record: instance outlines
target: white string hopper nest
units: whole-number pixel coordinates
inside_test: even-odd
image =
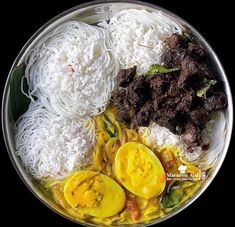
[[[91,163],[92,159],[92,154],[91,153],[95,143],[95,130],[94,119],[87,117],[72,119],[64,118],[57,115],[46,102],[35,101],[31,103],[27,112],[20,117],[16,123],[16,129],[15,140],[17,153],[20,157],[25,167],[35,178],[39,179],[43,177],[50,177],[56,179],[63,178],[75,169],[78,169]]]
[[[149,68],[152,64],[162,64],[161,57],[163,52],[165,39],[170,35],[174,33],[182,34],[182,27],[174,21],[167,17],[161,12],[149,12],[145,10],[127,9],[129,10],[123,10],[119,12],[112,17],[108,26],[108,30],[109,30],[114,52],[120,63],[122,69],[129,68],[135,65],[137,66],[137,74],[142,74],[147,72]]]
[[[115,85],[115,78],[119,69],[111,50],[108,32],[106,30],[80,22],[75,21],[71,21],[62,24],[44,37],[30,52],[25,61],[27,65],[24,78],[26,78],[29,85],[29,95],[32,99],[35,95],[38,99],[47,98],[55,111],[61,116],[72,118],[78,116],[84,116],[86,115],[93,116],[103,112],[110,98]]]

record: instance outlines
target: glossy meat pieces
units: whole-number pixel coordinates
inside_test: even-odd
[[[199,127],[195,126],[192,122],[188,122],[184,127],[185,127],[184,130],[184,135],[183,133],[182,138],[186,145],[188,145],[190,147],[199,146],[201,143],[201,133]]]
[[[137,67],[136,66],[132,66],[134,67],[128,69],[124,69],[120,70],[117,76],[117,82],[119,86],[125,87],[129,85],[134,79],[134,75],[135,77]]]
[[[128,100],[133,107],[139,109],[139,107],[143,106],[145,103],[149,98],[149,87],[147,82],[146,81],[144,76],[140,76],[136,78],[135,79],[132,83],[130,83],[127,89],[127,96]]]
[[[167,128],[174,133],[182,134],[182,138],[190,149],[201,144],[201,131],[209,120],[210,115],[213,111],[224,110],[227,108],[227,97],[223,90],[223,83],[217,78],[210,68],[204,51],[200,45],[191,42],[187,37],[176,34],[173,35],[166,39],[166,50],[162,57],[165,66],[169,68],[179,68],[179,71],[152,75],[144,75],[136,76],[136,66],[128,69],[121,70],[118,75],[119,87],[117,92],[113,98],[114,103],[117,108],[117,116],[119,121],[126,124],[130,124],[132,127],[141,126],[148,126],[152,120],[161,126]],[[207,85],[211,80],[216,81],[213,85]],[[202,95],[198,95],[198,91],[203,91]]]

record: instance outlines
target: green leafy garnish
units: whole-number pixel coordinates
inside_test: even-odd
[[[104,114],[103,117],[104,115],[103,119],[104,117],[104,126],[107,131],[111,137],[115,137],[118,136],[118,130],[114,123],[112,123],[108,117]]]
[[[10,89],[10,102],[12,113],[13,119],[16,121],[22,114],[26,112],[31,101],[26,95],[22,93],[21,88],[21,84],[22,78],[25,72],[25,68],[26,68],[25,64],[22,64],[13,69],[11,76]],[[23,89],[26,93],[28,90],[28,86],[26,81],[24,81],[23,84]]]
[[[203,97],[209,89],[209,88],[217,83],[217,82],[216,80],[212,80],[204,79],[204,81],[205,87],[199,90],[196,95],[199,97]]]
[[[162,198],[161,203],[161,207],[164,208],[172,208],[176,206],[176,205],[180,203],[181,199],[183,198],[184,192],[183,188],[180,186],[175,186],[171,188],[169,193],[168,193]]]
[[[163,74],[172,72],[177,71],[180,69],[178,68],[172,68],[170,69],[162,65],[154,64],[150,66],[149,71],[145,74],[148,75]]]
[[[183,33],[183,36],[190,41],[193,42],[193,39],[191,35],[187,33]]]

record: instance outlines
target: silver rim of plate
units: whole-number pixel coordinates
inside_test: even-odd
[[[24,169],[19,158],[16,154],[13,138],[13,125],[11,121],[9,106],[9,95],[11,75],[12,70],[18,65],[22,63],[26,54],[44,35],[63,22],[72,19],[76,19],[91,24],[95,24],[103,20],[109,20],[112,15],[121,10],[130,8],[141,9],[145,9],[149,11],[159,11],[159,10],[192,32],[196,38],[207,51],[212,63],[212,65],[224,81],[225,89],[228,99],[228,108],[225,115],[228,123],[227,126],[227,132],[225,138],[225,145],[223,150],[219,156],[217,162],[212,169],[209,177],[205,181],[200,189],[190,198],[184,203],[162,218],[153,221],[148,223],[141,223],[133,225],[135,226],[148,226],[156,224],[172,217],[183,210],[191,204],[205,191],[217,174],[224,160],[229,147],[229,145],[232,133],[233,117],[233,110],[232,97],[229,83],[222,65],[213,49],[197,30],[184,20],[171,12],[160,7],[146,2],[128,0],[124,1],[106,0],[97,0],[82,4],[65,11],[52,19],[44,25],[29,39],[16,58],[12,66],[6,81],[2,102],[2,126],[5,143],[11,160],[17,172],[24,183],[35,196],[44,204],[55,212],[72,221],[87,226],[99,226],[97,225],[84,223],[74,220],[62,211],[58,211],[52,201],[48,201],[39,189],[34,184],[33,178]]]

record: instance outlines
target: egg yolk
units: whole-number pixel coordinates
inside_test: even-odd
[[[81,211],[82,213],[97,217],[107,217],[112,216],[119,212],[124,206],[126,200],[124,191],[115,181],[108,177],[102,174],[96,172],[90,171],[80,171],[75,174],[68,179],[65,184],[64,189],[64,195],[66,200],[72,208]]]
[[[162,193],[165,187],[166,181],[166,175],[163,168],[161,163],[155,154],[148,148],[142,144],[135,142],[129,142],[122,145],[119,149],[115,158],[115,172],[116,176],[121,184],[132,193],[145,198],[148,199],[158,195]]]

